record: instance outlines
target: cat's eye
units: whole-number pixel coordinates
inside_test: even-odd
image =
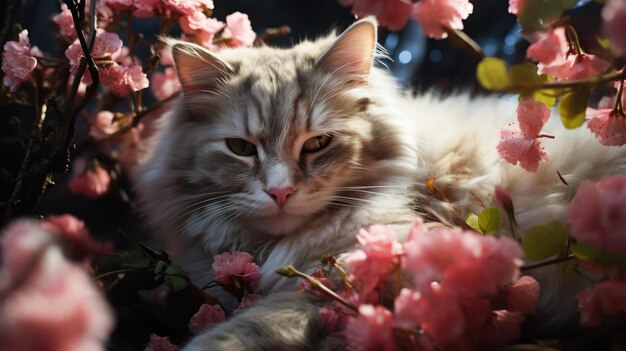
[[[228,147],[231,151],[237,155],[242,156],[254,156],[257,152],[256,146],[246,140],[239,138],[227,138],[225,140]]]
[[[331,139],[331,135],[321,135],[310,138],[304,142],[302,149],[302,153],[312,153],[317,152],[325,148],[330,143]]]

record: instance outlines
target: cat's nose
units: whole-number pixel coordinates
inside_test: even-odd
[[[265,191],[273,198],[273,199],[278,205],[282,209],[286,204],[289,196],[293,194],[296,190],[292,187],[287,187],[285,188],[272,188]]]

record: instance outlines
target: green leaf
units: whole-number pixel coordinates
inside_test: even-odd
[[[173,291],[177,292],[187,287],[188,283],[188,275],[179,265],[172,264],[166,268],[164,273],[165,275],[164,280],[166,285]]]
[[[622,269],[626,269],[626,255],[605,251],[594,246],[582,243],[576,243],[571,245],[571,251],[577,258],[594,262],[602,265],[608,268],[616,267]]]
[[[561,253],[566,244],[567,235],[565,227],[561,223],[555,222],[550,222],[548,225],[541,224],[531,227],[525,234],[522,239],[522,247],[527,259],[534,261],[540,261]]]
[[[124,251],[115,253],[102,257],[97,263],[95,272],[97,275],[120,269],[145,269],[151,267],[151,260],[139,250],[134,250],[130,251]]]
[[[492,235],[496,235],[500,228],[500,214],[497,207],[488,207],[483,210],[478,216],[478,225],[481,230],[483,234]]]
[[[586,110],[589,97],[589,89],[579,89],[567,94],[561,98],[561,100],[558,105],[558,109],[564,126],[568,129],[574,129],[579,127],[584,123]]]
[[[469,213],[466,218],[465,221],[468,226],[477,232],[481,234],[484,234],[481,229],[478,223],[478,215],[477,215],[473,213]]]
[[[518,12],[518,22],[523,26],[524,31],[531,32],[542,30],[547,24],[560,18],[563,12],[565,2],[572,1],[574,0],[527,0],[521,2],[521,6]]]
[[[568,9],[572,7],[578,3],[580,1],[578,0],[561,0],[563,5],[564,10],[565,9]]]
[[[478,82],[486,89],[491,90],[501,90],[511,86],[511,81],[505,61],[501,59],[493,57],[486,57],[478,64],[476,73]]]

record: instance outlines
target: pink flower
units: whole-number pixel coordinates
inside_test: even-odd
[[[3,84],[8,87],[11,92],[15,92],[20,85],[31,77],[33,71],[37,65],[37,59],[32,55],[43,55],[36,46],[31,48],[28,36],[28,30],[23,30],[19,35],[19,41],[7,41],[4,46],[4,51],[2,55],[2,70],[4,73]]]
[[[348,342],[347,350],[394,350],[392,327],[393,327],[393,321],[391,312],[383,307],[370,305],[361,305],[359,308],[359,316],[350,318],[346,326],[345,331],[346,338]]]
[[[67,243],[72,250],[74,254],[93,258],[97,258],[110,252],[112,248],[111,244],[105,245],[93,239],[91,235],[85,226],[85,223],[72,215],[66,214],[64,215],[54,215],[48,216],[45,220],[41,222],[41,226],[47,230],[56,234],[63,242]]]
[[[566,58],[558,59],[547,65],[539,64],[538,66],[540,74],[546,73],[551,75],[556,81],[567,81],[581,79],[602,74],[611,65],[607,61],[597,56],[588,54],[582,54],[578,55],[572,54]]]
[[[213,0],[162,0],[163,5],[170,11],[183,15],[188,15],[194,12],[201,11],[214,8]]]
[[[618,281],[610,280],[598,283],[594,289],[585,289],[576,295],[579,301],[580,319],[580,324],[584,326],[597,326],[601,324],[604,317],[622,313],[626,313],[626,280]]]
[[[180,82],[179,82],[177,74],[176,69],[172,67],[166,67],[163,73],[159,72],[155,72],[152,76],[152,82],[151,89],[154,95],[158,100],[162,100],[181,90]]]
[[[2,269],[1,276],[16,277],[9,271],[16,268],[12,256],[19,253],[21,262],[26,262],[26,269],[17,272],[21,283],[9,288],[10,293],[0,302],[0,344],[8,350],[36,351],[41,350],[59,351],[104,350],[103,343],[114,326],[112,314],[103,297],[83,269],[65,260],[59,247],[52,244],[51,234],[41,230],[36,223],[28,221],[21,221],[8,228],[2,241],[5,264]],[[11,279],[3,283],[13,284]]]
[[[215,51],[219,49],[213,42],[216,34],[224,28],[226,24],[213,18],[207,18],[203,23],[201,28],[193,32],[192,38],[194,42],[207,48],[211,50]]]
[[[592,119],[587,123],[587,127],[592,131],[603,145],[610,146],[621,146],[626,144],[626,117],[623,112],[612,108],[608,109],[599,109],[597,110],[589,108],[587,111],[588,116]]]
[[[225,313],[219,305],[211,305],[204,303],[206,304],[201,305],[199,309],[191,318],[188,325],[190,332],[191,330],[194,334],[198,334],[201,332],[210,328],[214,325],[225,321]]]
[[[256,37],[256,33],[252,29],[250,21],[248,15],[238,12],[236,12],[226,17],[226,30],[228,30],[230,34],[230,38],[229,45],[233,47],[248,46],[252,45]]]
[[[540,289],[538,282],[533,278],[529,276],[523,276],[508,289],[507,305],[509,310],[529,314],[534,314],[539,303]]]
[[[466,325],[466,320],[458,300],[458,296],[442,288],[438,285],[435,285],[433,290],[422,293],[418,291],[403,289],[395,301],[395,325],[402,328],[413,329],[419,326],[433,338],[436,345],[445,346],[457,341],[463,335]]]
[[[364,17],[370,15],[375,15],[380,24],[389,28],[390,30],[395,31],[402,29],[406,24],[410,15],[412,6],[411,1],[405,0],[340,0],[339,2],[344,6],[353,6],[352,12],[359,17]]]
[[[262,298],[262,296],[257,294],[245,294],[241,301],[237,307],[233,312],[233,315],[237,315],[243,312],[256,304],[256,302]]]
[[[109,173],[104,169],[97,165],[92,169],[86,169],[86,161],[82,159],[75,160],[75,174],[69,184],[69,189],[73,192],[79,193],[92,198],[96,198],[102,196],[108,191],[111,180]]]
[[[626,253],[626,177],[619,175],[612,175],[604,178],[597,182],[585,181],[579,187],[575,196],[570,205],[567,216],[571,226],[572,233],[578,241],[609,251],[622,253]]]
[[[540,36],[540,38],[529,46],[526,53],[526,57],[545,65],[547,65],[558,59],[564,59],[570,49],[565,34],[565,29],[562,27],[558,27]]]
[[[96,37],[91,54],[96,63],[107,62],[107,64],[112,64],[121,55],[123,42],[116,33],[112,33],[106,32],[101,29],[97,29]],[[77,38],[65,51],[65,55],[70,62],[70,70],[72,74],[75,74],[81,59],[83,56],[83,51]],[[83,81],[86,83],[91,83],[91,78],[88,72],[86,72]]]
[[[413,4],[412,17],[420,23],[426,35],[431,38],[438,39],[442,39],[448,37],[445,28],[458,29],[463,29],[463,24],[462,20],[467,18],[473,11],[473,5],[467,0],[422,0]]]
[[[51,19],[59,26],[59,32],[62,36],[72,40],[76,38],[76,33],[72,16],[70,11],[64,3],[61,7],[62,11]]]
[[[93,138],[97,140],[101,140],[107,137],[116,132],[119,128],[115,124],[115,116],[113,112],[103,110],[98,113],[93,120],[89,133]]]
[[[440,282],[442,286],[453,288],[459,293],[494,295],[498,290],[499,286],[511,282],[517,278],[518,268],[521,264],[522,251],[517,243],[511,239],[504,237],[497,239],[491,236],[483,236],[456,228],[451,229],[437,228],[404,244],[405,256],[403,260],[403,267],[414,274],[414,280],[416,288],[429,290],[433,281]]]
[[[138,125],[120,137],[118,146],[119,148],[118,161],[122,166],[122,168],[129,174],[133,174],[134,167],[138,164],[143,150],[142,145],[143,138],[147,138],[144,134],[144,124],[140,122]]]
[[[498,145],[497,150],[501,157],[508,162],[515,165],[519,162],[521,167],[532,172],[536,171],[541,160],[547,160],[548,156],[545,150],[541,146],[541,142],[537,139],[544,136],[538,135],[550,116],[550,111],[543,103],[535,102],[531,97],[524,97],[520,102],[517,111],[517,117],[519,124],[519,129],[512,124],[499,130],[499,136],[500,140]]]
[[[370,293],[376,286],[382,278],[390,272],[398,262],[398,257],[402,252],[402,247],[396,238],[396,234],[390,227],[382,225],[372,225],[369,230],[361,229],[357,235],[361,248],[348,256],[345,260],[349,270],[351,279],[356,283],[361,285],[361,296],[363,297]]]
[[[215,281],[223,285],[234,285],[234,279],[241,283],[257,281],[261,279],[261,274],[259,271],[259,267],[253,262],[253,258],[248,252],[234,252],[232,253],[224,253],[213,257],[214,260],[212,266],[213,273]]]
[[[156,334],[152,333],[150,336],[150,340],[143,351],[177,351],[178,347],[170,342],[169,337],[161,337]]]
[[[509,0],[509,3],[508,12],[512,14],[518,14],[520,9],[523,8],[525,1],[526,0]]]
[[[605,5],[602,11],[602,17],[604,21],[604,32],[611,41],[612,45],[611,47],[616,54],[623,55],[626,51],[626,2],[622,0],[608,0]]]
[[[133,16],[137,18],[145,18],[154,16],[158,10],[161,2],[160,0],[134,0],[133,5]]]
[[[121,65],[114,65],[102,71],[102,84],[109,87],[110,90],[115,94],[119,96],[127,96],[130,91],[138,91],[148,87],[150,85],[146,74],[142,72],[141,66],[134,64],[130,64],[129,66]]]

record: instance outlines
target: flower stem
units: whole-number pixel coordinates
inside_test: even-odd
[[[297,270],[291,264],[289,266],[277,269],[276,273],[290,278],[293,277],[299,277],[308,281],[311,285],[319,290],[323,293],[337,301],[347,307],[354,311],[358,311],[357,307],[348,301],[331,290],[323,284],[313,277],[306,274]]]

